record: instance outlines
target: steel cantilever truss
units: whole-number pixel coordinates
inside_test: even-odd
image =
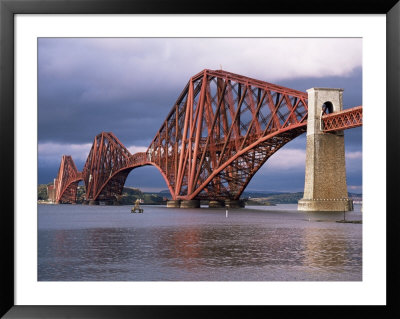
[[[272,155],[287,143],[306,131],[307,119],[307,94],[299,91],[220,70],[204,70],[191,78],[177,100],[146,152],[131,154],[121,142],[110,132],[104,132],[96,136],[82,172],[77,172],[75,165],[70,157],[63,157],[55,187],[58,198],[68,202],[76,198],[76,186],[80,179],[84,180],[87,200],[118,200],[129,172],[139,166],[152,165],[158,168],[165,180],[173,199],[238,199],[254,175],[268,159]],[[325,131],[340,130],[362,125],[361,107],[323,116],[322,120]]]
[[[93,144],[83,169],[83,177],[86,188],[86,199],[113,200],[117,200],[119,195],[122,193],[123,186],[130,171],[127,168],[131,154],[120,141],[116,138],[114,134],[110,132],[103,132],[95,137]]]
[[[220,71],[204,70],[190,79],[147,151],[151,161],[157,164],[165,175],[172,189],[173,199],[238,199],[253,176],[267,159],[280,148],[306,130],[307,106],[307,93],[301,92],[220,70]]]
[[[75,203],[77,194],[77,187],[80,180],[82,180],[82,175],[77,169],[73,160],[71,156],[63,155],[62,158],[59,170],[58,175],[54,183],[55,189],[55,203]]]

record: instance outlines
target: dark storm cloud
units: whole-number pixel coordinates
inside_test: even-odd
[[[138,141],[150,141],[186,83],[184,82],[177,85],[166,78],[164,73],[160,76],[153,72],[146,72],[146,60],[151,59],[152,45],[147,45],[145,50],[140,46],[132,46],[132,52],[119,51],[115,49],[111,51],[97,46],[93,46],[96,42],[73,39],[39,39],[39,141],[67,142],[72,143],[86,143],[101,131],[112,131],[123,140],[132,145]]]
[[[315,86],[323,86],[342,85],[343,75],[353,72],[357,65],[357,57],[361,41],[313,39],[152,39],[108,39],[40,38],[39,43],[38,67],[39,75],[39,142],[50,142],[86,143],[101,131],[112,131],[122,140],[129,144],[135,144],[152,139],[190,77],[205,68],[218,69],[222,63],[224,69],[249,76],[303,90]],[[332,48],[328,53],[323,51],[327,60],[332,59],[336,60],[335,67],[317,59],[322,42],[325,49]],[[285,45],[290,40],[292,50],[298,48],[297,53],[289,55]],[[339,49],[345,46],[350,53],[347,57],[342,55]],[[308,53],[309,59],[305,60],[304,48],[317,48]],[[336,78],[326,78],[327,74],[335,74]],[[299,80],[284,81],[285,78],[295,78]],[[244,50],[236,50],[238,46]]]

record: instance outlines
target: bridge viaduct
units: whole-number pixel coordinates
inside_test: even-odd
[[[240,196],[254,175],[265,162],[284,145],[303,133],[307,134],[304,198],[299,201],[298,209],[313,211],[346,211],[352,209],[352,201],[348,198],[345,167],[344,130],[362,125],[362,106],[343,110],[343,89],[321,88],[311,88],[306,93],[221,70],[206,70],[191,77],[149,146],[146,152],[131,154],[112,132],[103,132],[96,136],[82,171],[78,171],[71,156],[63,155],[57,177],[49,188],[50,196],[55,203],[76,203],[78,181],[84,181],[87,203],[95,204],[100,201],[117,202],[121,195],[125,181],[130,171],[138,167],[149,165],[156,166],[164,178],[172,197],[168,203],[169,207],[200,207],[200,200],[209,200],[211,207],[229,206],[234,207],[243,206]]]

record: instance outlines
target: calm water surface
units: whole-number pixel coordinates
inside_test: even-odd
[[[158,206],[143,206],[144,214],[130,214],[130,206],[38,205],[38,280],[43,281],[358,281],[362,280],[362,224],[338,223],[334,221],[343,219],[343,213],[304,213],[296,210],[297,205],[280,205],[272,207],[248,207],[244,209],[230,209],[227,218],[225,209],[177,209]],[[362,220],[359,204],[355,206],[355,212],[346,212],[346,220]]]

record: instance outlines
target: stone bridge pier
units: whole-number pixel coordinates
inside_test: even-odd
[[[321,118],[323,114],[341,111],[343,107],[342,99],[343,89],[319,88],[312,88],[308,90],[308,114],[307,127],[306,158],[305,179],[304,196],[298,203],[298,210],[307,211],[346,211],[353,210],[353,202],[348,197],[346,178],[344,135],[343,131],[338,131],[331,133],[324,133],[323,131]]]

